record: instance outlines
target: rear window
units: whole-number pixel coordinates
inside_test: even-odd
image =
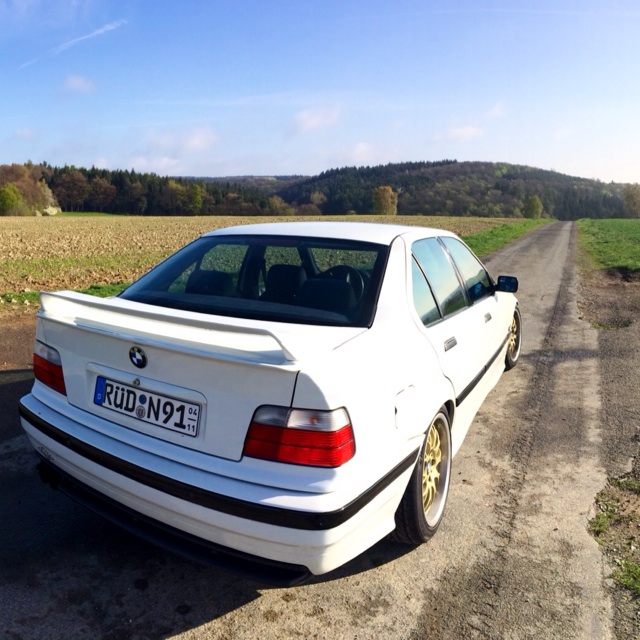
[[[239,236],[211,236],[201,238],[182,249],[141,278],[119,295],[123,298],[148,304],[210,314],[291,323],[346,326],[371,326],[388,253],[387,245],[344,240],[295,237]]]

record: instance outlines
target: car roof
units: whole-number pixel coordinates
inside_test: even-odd
[[[299,221],[251,224],[228,227],[209,232],[204,236],[235,235],[264,235],[330,238],[356,240],[381,244],[390,244],[397,236],[409,236],[409,240],[425,237],[442,236],[456,236],[448,231],[428,227],[405,225],[363,222],[319,221]]]

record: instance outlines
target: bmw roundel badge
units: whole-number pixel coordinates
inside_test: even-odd
[[[147,366],[147,357],[145,353],[141,348],[137,346],[133,346],[129,351],[129,357],[131,361],[134,366],[141,369]]]

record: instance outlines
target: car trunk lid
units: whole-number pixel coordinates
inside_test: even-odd
[[[126,440],[127,428],[182,446],[232,460],[240,460],[247,430],[256,407],[265,404],[290,406],[298,372],[307,358],[329,352],[363,329],[276,324],[179,311],[114,298],[102,299],[72,292],[41,293],[41,336],[60,353],[69,403],[106,421],[87,421],[91,427],[110,431],[110,435]]]

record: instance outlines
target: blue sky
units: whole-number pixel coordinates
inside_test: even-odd
[[[500,161],[529,165],[608,182],[640,182],[640,2],[631,0],[196,0],[0,0],[0,164],[47,161],[51,164],[151,171],[163,175],[208,176],[314,174],[335,167],[440,159]]]

